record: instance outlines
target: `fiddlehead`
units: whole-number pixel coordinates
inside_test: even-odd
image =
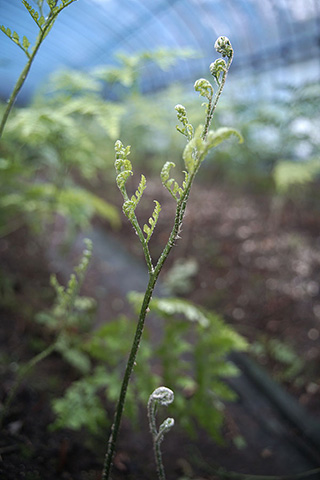
[[[164,406],[168,406],[173,402],[174,398],[174,394],[172,390],[166,387],[159,387],[150,395],[147,408],[148,412],[149,425],[153,440],[154,451],[157,470],[159,480],[165,480],[165,475],[160,446],[165,434],[174,426],[174,418],[168,418],[162,422],[158,430],[156,424],[156,417],[157,409],[159,405]]]

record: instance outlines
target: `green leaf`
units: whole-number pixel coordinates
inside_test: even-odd
[[[279,191],[283,193],[287,192],[290,188],[296,185],[304,185],[309,183],[313,181],[320,172],[320,159],[312,159],[306,162],[297,162],[282,160],[284,161],[279,161],[275,168],[273,173],[276,185]]]
[[[163,184],[165,185],[170,176],[170,171],[173,166],[174,169],[175,165],[173,162],[166,162],[163,167],[161,171],[161,179]]]
[[[203,161],[211,148],[215,147],[228,138],[233,135],[237,137],[240,143],[244,140],[241,135],[237,130],[231,128],[225,127],[220,128],[214,131],[210,129],[206,140],[203,140],[202,136],[203,134],[203,127],[201,124],[196,130],[193,138],[187,144],[183,153],[183,157],[187,171],[191,174],[197,166]]]
[[[17,44],[18,44],[19,46],[20,42],[19,36],[16,31],[14,31],[12,36],[12,40]]]
[[[132,219],[134,215],[135,205],[136,207],[135,202],[131,201],[133,200],[127,200],[129,201],[125,201],[122,208],[124,213],[127,217],[128,219]]]
[[[114,228],[118,227],[120,222],[119,215],[117,209],[112,205],[88,191],[78,187],[71,187],[60,189],[54,185],[49,183],[33,184],[27,191],[23,207],[26,211],[36,208],[41,212],[43,210],[53,209],[62,215],[74,217],[80,222],[85,219],[96,214],[108,220]]]
[[[141,179],[137,190],[136,191],[134,196],[132,196],[131,200],[135,202],[136,206],[137,205],[141,198],[144,190],[145,190],[146,186],[146,179],[144,175],[141,175]]]
[[[183,188],[181,188],[174,178],[169,178],[170,176],[170,171],[172,167],[175,167],[175,164],[172,162],[166,162],[163,167],[161,171],[161,179],[163,184],[176,201],[179,201],[186,185],[187,175],[185,180],[183,184]]]
[[[65,393],[64,397],[53,400],[52,404],[53,410],[57,417],[53,424],[51,425],[51,429],[68,428],[78,430],[84,426],[88,428],[91,433],[95,433],[107,423],[105,410],[97,394],[100,386],[95,384],[94,377],[90,376],[72,383]]]
[[[206,140],[208,150],[218,145],[222,142],[227,139],[232,135],[237,137],[240,144],[241,143],[243,142],[243,138],[241,134],[235,129],[226,127],[222,127],[216,130],[210,130],[208,134],[207,141]]]
[[[195,169],[197,164],[200,160],[205,150],[206,144],[202,138],[203,126],[199,125],[196,130],[193,137],[187,144],[185,148],[183,153],[183,157],[187,171],[191,174]]]
[[[146,238],[146,242],[150,242],[149,241],[157,223],[161,209],[161,206],[157,200],[154,200],[155,204],[156,204],[153,212],[152,217],[149,218],[149,222],[150,228],[149,226],[145,224],[143,228],[144,234],[145,232],[147,236]]]
[[[117,185],[120,190],[123,190],[128,179],[134,173],[130,170],[125,170],[117,175],[116,180]]]
[[[25,50],[29,50],[28,49],[30,45],[30,42],[26,36],[23,36],[23,40],[22,44]]]
[[[26,0],[22,0],[22,2],[25,7],[26,8],[33,19],[38,26],[39,27],[41,28],[41,24],[40,26],[38,19],[39,17],[39,13],[34,9],[32,7]]]

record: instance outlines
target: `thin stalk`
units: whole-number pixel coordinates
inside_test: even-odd
[[[157,431],[155,415],[156,417],[156,411],[157,405],[152,402],[148,402],[148,414],[150,430],[152,435],[154,452],[157,473],[160,480],[165,480],[165,474],[162,459],[160,444],[157,440],[158,431]]]
[[[140,226],[135,214],[134,213],[134,217],[131,221],[139,237],[143,250],[149,273],[149,274],[153,274],[154,270],[154,266],[153,265],[152,260],[147,242]]]
[[[143,331],[146,316],[156,281],[160,270],[157,273],[155,272],[149,276],[149,282],[145,293],[133,342],[127,363],[123,379],[117,406],[116,409],[113,423],[108,443],[107,453],[105,459],[102,477],[103,480],[108,480],[111,472],[112,465],[115,449],[125,402],[126,394],[128,386],[133,370]]]
[[[213,100],[214,101],[210,100],[208,106],[208,113],[202,137],[205,140],[207,137],[214,112],[218,103],[220,97],[226,81],[227,75],[233,59],[233,52],[231,56],[228,60],[225,71],[223,73],[221,81],[217,92]]]
[[[135,213],[134,212],[130,221],[136,232],[142,245],[143,250],[148,269],[149,275],[152,275],[154,271],[154,268],[147,241],[146,240]],[[127,192],[125,187],[124,186],[121,190],[124,200],[126,201],[130,200]]]

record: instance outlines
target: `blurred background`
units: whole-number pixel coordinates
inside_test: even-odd
[[[204,121],[204,107],[193,86],[198,77],[211,78],[209,66],[218,56],[213,44],[220,34],[230,38],[235,56],[211,128],[234,127],[242,133],[244,143],[230,139],[209,153],[192,190],[181,237],[164,269],[158,294],[191,301],[217,315],[225,326],[246,340],[228,344],[224,352],[239,370],[239,376],[226,380],[228,387],[237,393],[237,401],[221,391],[223,407],[211,397],[197,397],[201,380],[183,369],[164,375],[163,361],[172,362],[162,346],[157,352],[160,363],[151,371],[140,372],[148,389],[155,380],[180,376],[180,423],[187,426],[186,413],[195,414],[199,452],[189,458],[190,437],[179,432],[182,449],[169,461],[170,478],[216,478],[218,460],[211,460],[213,451],[226,469],[256,474],[288,474],[319,467],[319,452],[320,374],[320,292],[319,288],[320,256],[319,178],[320,174],[320,5],[318,0],[78,0],[63,11],[41,47],[9,117],[0,146],[0,262],[1,325],[3,390],[2,402],[10,390],[17,368],[60,332],[56,315],[58,295],[50,283],[50,274],[56,274],[61,285],[65,285],[84,248],[83,237],[93,240],[93,256],[80,292],[86,300],[78,303],[74,317],[89,322],[84,330],[75,330],[60,350],[60,356],[70,365],[65,383],[59,378],[65,366],[60,357],[42,367],[42,373],[22,388],[15,412],[30,411],[30,418],[45,404],[41,426],[57,417],[56,426],[67,429],[53,437],[64,470],[80,478],[100,478],[79,473],[72,459],[71,446],[80,441],[69,432],[105,423],[95,399],[91,405],[97,415],[88,419],[89,426],[72,417],[65,403],[51,408],[52,397],[62,397],[67,387],[87,372],[83,355],[93,355],[93,363],[103,360],[114,372],[119,366],[119,374],[105,380],[110,411],[121,376],[124,351],[120,340],[112,345],[113,359],[98,356],[96,345],[83,348],[90,332],[123,315],[134,318],[126,294],[132,290],[144,291],[147,278],[141,246],[121,210],[123,200],[115,185],[114,143],[119,137],[125,145],[130,144],[134,175],[127,188],[134,194],[142,171],[147,178],[147,187],[137,212],[142,224],[152,215],[154,198],[163,206],[150,246],[154,259],[159,256],[171,230],[175,204],[161,184],[160,171],[166,161],[176,162],[176,180],[182,180],[182,153],[186,139],[176,131],[175,104],[183,104],[194,127]],[[0,114],[27,60],[23,50],[0,31]],[[39,29],[20,0],[0,0],[0,23],[34,43]],[[148,450],[146,435],[137,436],[136,450],[131,445],[132,427],[128,424],[116,472],[122,479],[139,472],[140,478],[148,478],[149,472],[140,471],[135,458]],[[35,457],[41,446],[34,440],[34,449],[24,467],[45,476]],[[123,319],[103,334],[121,338],[126,328]],[[17,431],[35,436],[32,423],[23,417]],[[210,405],[211,401],[216,412],[226,409],[224,422],[217,412],[209,422],[204,412]],[[215,446],[215,431],[221,428],[228,449]],[[93,459],[91,467],[83,465],[83,472],[97,472],[99,461]],[[45,1],[30,2],[31,8],[49,10]],[[7,430],[4,446],[11,440],[13,416]],[[182,335],[179,327],[168,334],[172,341]],[[184,359],[190,352],[178,343],[176,347]],[[232,356],[233,346],[248,353]],[[149,340],[159,331],[151,323]],[[229,377],[227,369],[221,368],[218,377]],[[101,396],[101,384],[96,383],[94,393]],[[144,360],[151,363],[152,345]],[[77,352],[71,361],[66,349]],[[177,440],[175,436],[170,448],[176,448]],[[191,357],[199,367],[201,360]],[[262,421],[269,416],[273,422]]]

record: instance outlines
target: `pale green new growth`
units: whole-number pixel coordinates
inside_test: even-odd
[[[172,162],[167,162],[161,172],[162,183],[177,202],[175,218],[169,238],[158,260],[154,266],[149,252],[148,243],[157,221],[160,210],[160,204],[155,200],[156,206],[152,215],[149,220],[149,226],[145,225],[142,232],[134,210],[143,193],[144,185],[139,186],[135,195],[129,198],[126,189],[126,182],[132,174],[132,167],[130,162],[127,158],[130,152],[130,147],[124,147],[120,140],[116,141],[115,148],[116,154],[115,167],[117,175],[116,181],[124,199],[123,209],[138,235],[143,248],[149,272],[149,280],[143,300],[133,342],[122,383],[114,420],[109,439],[102,479],[109,480],[115,448],[126,398],[127,390],[134,366],[142,335],[145,321],[156,282],[165,261],[179,236],[185,211],[193,180],[201,164],[209,150],[231,135],[236,135],[241,142],[242,136],[234,129],[221,129],[209,132],[212,117],[225,83],[227,74],[233,58],[233,52],[230,41],[225,37],[219,37],[215,45],[217,51],[228,58],[227,63],[216,65],[213,71],[218,87],[215,96],[213,88],[209,81],[205,79],[201,79],[195,82],[195,89],[208,100],[206,110],[205,125],[199,127],[195,130],[188,120],[186,110],[180,103],[175,107],[179,121],[182,123],[182,127],[177,127],[178,131],[186,137],[188,142],[183,154],[185,166],[183,186],[181,188],[174,178],[170,178],[170,169],[176,165]],[[162,427],[165,431],[167,425]]]
[[[211,73],[214,77],[219,87],[221,80],[221,76],[226,72],[227,68],[226,62],[222,59],[218,59],[211,63],[209,68]]]
[[[45,22],[45,20],[44,16],[39,14],[36,10],[31,7],[31,6],[26,0],[22,0],[22,2],[37,25],[42,31],[42,27]],[[51,8],[55,7],[54,6],[53,4]]]
[[[158,220],[161,209],[161,207],[158,201],[156,200],[154,200],[155,204],[156,204],[153,212],[152,217],[149,218],[149,226],[145,224],[143,228],[143,231],[146,233],[147,237],[146,236],[146,240],[148,243],[153,232],[155,227]]]
[[[175,110],[177,111],[177,115],[178,119],[182,124],[183,128],[176,126],[177,131],[178,131],[188,138],[188,140],[191,140],[193,136],[194,132],[193,127],[189,122],[186,111],[185,107],[179,104],[175,106]]]
[[[149,226],[145,224],[142,230],[135,213],[135,210],[141,198],[146,187],[146,180],[143,174],[135,194],[130,197],[129,196],[126,189],[126,182],[133,174],[131,162],[127,159],[130,153],[130,146],[124,147],[121,141],[119,139],[115,144],[115,150],[116,154],[115,167],[117,175],[116,182],[124,198],[123,211],[131,223],[138,236],[142,244],[149,272],[153,272],[154,268],[148,247],[148,243],[158,220],[161,207],[158,201],[154,201],[156,205],[151,217],[149,219]]]
[[[173,162],[166,162],[163,167],[161,173],[161,179],[163,184],[176,201],[179,201],[182,196],[187,184],[188,176],[187,172],[184,172],[185,176],[185,180],[183,183],[182,189],[179,185],[174,179],[175,178],[170,178],[170,171],[173,166],[174,169],[175,165]]]
[[[147,408],[148,412],[149,425],[153,440],[154,453],[159,480],[165,480],[165,475],[160,447],[160,445],[163,439],[165,434],[174,426],[174,418],[168,418],[162,422],[158,430],[156,424],[156,417],[157,409],[159,405],[166,406],[170,405],[174,399],[174,395],[173,391],[166,387],[159,387],[150,395]]]
[[[195,82],[194,87],[195,91],[199,92],[200,96],[202,96],[206,98],[210,101],[212,99],[214,91],[212,86],[209,81],[203,78],[202,78],[200,79],[199,79]]]

